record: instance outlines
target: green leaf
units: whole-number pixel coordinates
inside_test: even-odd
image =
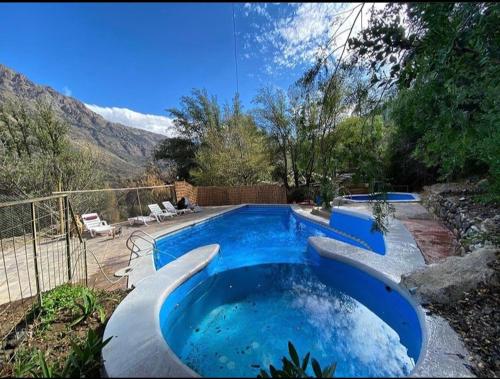
[[[319,364],[316,359],[313,358],[311,361],[311,362],[313,369],[314,372],[317,378],[321,378],[322,377],[322,373],[321,368]]]
[[[265,370],[261,369],[259,375],[256,377],[261,378],[269,378],[269,376],[267,372]]]
[[[325,378],[329,378],[333,377],[336,369],[336,363],[335,363],[330,366],[324,369],[322,375]]]
[[[271,365],[269,366],[270,372],[272,377],[276,377],[278,376],[278,372],[273,365]]]
[[[101,324],[105,324],[104,323],[106,320],[106,313],[103,307],[99,307],[98,309],[99,317]]]
[[[288,344],[288,348],[290,356],[295,366],[300,367],[300,362],[298,354],[295,348],[291,342],[289,340]]]
[[[78,317],[69,325],[72,327],[76,326],[78,324],[83,321],[86,317],[85,315],[82,315]]]
[[[302,367],[301,367],[304,372],[307,370],[307,367],[309,363],[310,353],[308,352],[304,358],[302,363]]]
[[[45,359],[45,357],[41,350],[38,353],[40,367],[42,371],[42,376],[46,378],[52,378],[53,376],[53,372],[51,367],[49,366],[48,365]]]

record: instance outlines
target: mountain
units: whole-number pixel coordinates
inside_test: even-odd
[[[71,126],[69,135],[71,140],[75,145],[90,144],[100,152],[102,157],[102,168],[108,181],[117,182],[123,179],[130,178],[140,173],[150,157],[155,145],[165,137],[158,134],[112,122],[107,121],[101,116],[87,108],[83,103],[71,97],[63,95],[50,87],[35,84],[22,74],[15,72],[0,63],[0,102],[12,100],[19,100],[32,105],[39,99],[51,103],[56,113]]]

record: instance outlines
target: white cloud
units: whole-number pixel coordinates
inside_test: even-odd
[[[105,119],[111,122],[119,123],[124,125],[141,129],[171,137],[175,136],[176,134],[172,118],[164,116],[140,113],[127,108],[109,107],[103,107],[91,104],[85,104],[85,106],[94,112],[99,114]]]
[[[245,16],[249,16],[251,12],[253,12],[261,16],[264,16],[266,19],[271,20],[271,17],[267,10],[268,3],[245,3],[244,6],[244,12]]]
[[[71,96],[72,94],[71,88],[70,90],[67,86],[64,86],[63,89],[63,94],[66,96]]]
[[[280,12],[273,12],[279,16],[273,18],[272,22],[262,22],[257,29],[253,39],[260,47],[261,54],[269,47],[273,49],[272,62],[276,67],[289,68],[294,68],[300,65],[309,65],[315,62],[318,56],[325,56],[330,53],[334,56],[340,56],[342,49],[349,35],[350,28],[355,23],[350,37],[355,36],[362,28],[366,27],[369,16],[369,10],[373,6],[378,9],[384,7],[386,3],[365,3],[360,17],[356,17],[363,3],[297,3],[299,4],[280,5]],[[268,9],[256,4],[244,5],[246,16],[251,10],[256,15],[260,15],[269,20],[270,16]]]

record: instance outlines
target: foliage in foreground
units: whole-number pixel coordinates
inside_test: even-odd
[[[51,349],[49,342],[49,348],[39,348],[31,346],[31,342],[28,347],[20,346],[16,352],[13,373],[17,377],[91,377],[99,374],[102,347],[103,348],[111,339],[103,341],[101,333],[106,320],[106,314],[97,293],[85,287],[65,284],[45,293],[39,311],[39,317],[34,329],[34,337],[44,341],[44,346],[49,340],[49,333],[60,335],[57,331],[52,332],[52,328],[55,323],[63,321],[66,327],[62,335],[72,335],[69,345],[70,349],[67,355],[62,357],[52,356],[52,352],[57,353],[58,348]],[[77,330],[84,330],[88,328],[84,337],[78,337]],[[97,321],[97,327],[93,330],[92,325]],[[80,325],[87,321],[83,329]],[[80,329],[75,329],[78,325]]]
[[[103,341],[96,331],[89,329],[85,340],[81,343],[71,341],[71,350],[63,366],[59,367],[56,363],[47,362],[46,355],[39,349],[27,354],[25,353],[17,357],[14,372],[15,377],[25,377],[30,375],[36,378],[42,377],[44,378],[89,377],[89,373],[96,373],[100,366],[100,358],[102,349],[111,339],[111,337]]]
[[[269,368],[269,373],[264,370],[261,370],[257,378],[270,378],[268,377],[277,378],[306,378],[310,377],[307,373],[307,369],[309,365],[310,352],[308,352],[305,357],[301,360],[293,344],[289,340],[288,344],[288,348],[290,359],[286,357],[282,358],[282,369],[277,369],[271,364]],[[336,369],[336,364],[331,365],[322,370],[316,359],[312,358],[311,361],[311,365],[314,373],[314,377],[319,378],[329,378],[333,377]]]

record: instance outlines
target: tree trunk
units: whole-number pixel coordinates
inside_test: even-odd
[[[286,191],[287,190],[289,189],[288,180],[288,166],[287,162],[286,145],[283,145],[281,148],[283,157],[284,165],[284,171],[283,180]]]

